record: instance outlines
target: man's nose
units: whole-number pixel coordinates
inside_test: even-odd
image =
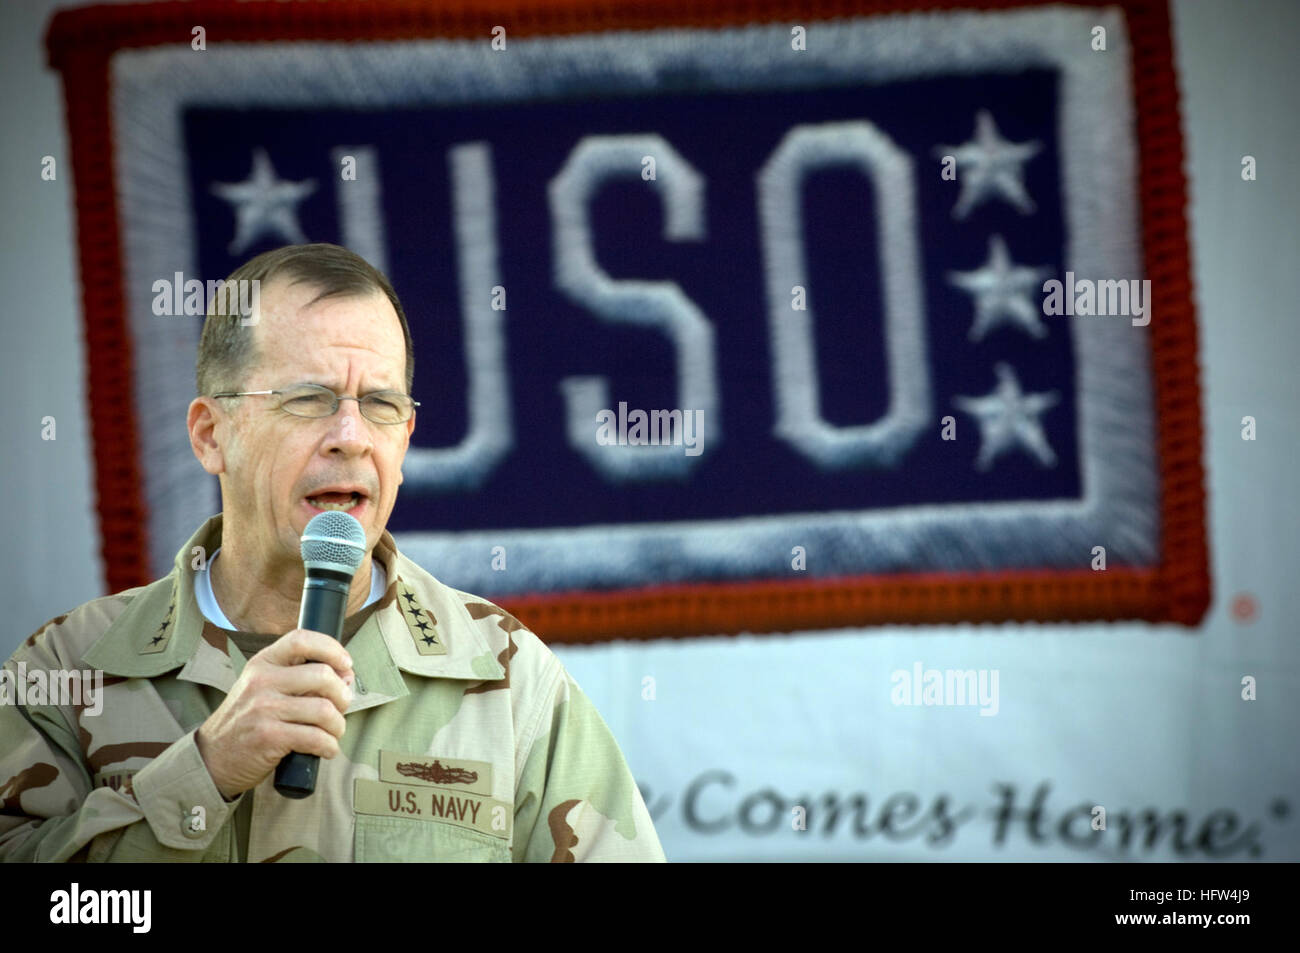
[[[338,409],[331,419],[331,424],[326,449],[332,452],[336,451],[346,454],[357,454],[368,450],[371,445],[371,435],[365,419],[361,413],[358,399],[354,397],[340,397]]]

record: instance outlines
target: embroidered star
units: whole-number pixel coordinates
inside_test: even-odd
[[[430,627],[428,624],[417,616],[416,626],[423,631],[429,629]]]
[[[952,214],[957,219],[964,219],[974,206],[990,198],[1001,197],[1023,214],[1032,213],[1036,207],[1023,186],[1023,163],[1040,151],[1042,145],[1036,140],[1023,143],[1015,143],[1002,139],[990,113],[986,109],[977,112],[974,139],[957,146],[942,145],[935,147],[934,152],[938,156],[952,155],[961,175],[961,192]]]
[[[409,607],[414,607],[416,600],[415,595],[411,592],[403,592],[403,597],[407,599]]]
[[[1020,328],[1033,337],[1042,339],[1048,332],[1041,320],[1041,309],[1031,296],[1040,288],[1043,280],[1053,274],[1053,269],[1016,266],[1012,261],[1002,237],[996,234],[990,237],[988,260],[982,268],[966,272],[949,271],[947,276],[949,281],[975,298],[976,316],[967,336],[972,341],[981,340],[990,329],[1002,324],[1011,324]]]
[[[150,644],[155,645],[163,641],[163,636],[160,634],[152,639],[151,638]]]
[[[210,187],[213,193],[233,205],[236,217],[236,233],[228,248],[230,254],[239,255],[256,240],[267,234],[278,236],[290,244],[301,244],[307,241],[297,219],[297,205],[316,190],[315,180],[296,182],[279,179],[265,150],[260,147],[254,151],[252,170],[248,179],[238,183],[215,183]]]
[[[427,645],[431,645],[436,643],[436,639],[427,635],[422,637],[422,641]]]
[[[994,367],[999,380],[993,392],[983,397],[954,397],[953,402],[960,409],[976,417],[981,433],[981,447],[975,465],[978,470],[987,470],[994,459],[1018,445],[1035,457],[1042,466],[1055,466],[1056,458],[1044,434],[1038,416],[1057,403],[1059,396],[1055,391],[1037,394],[1023,394],[1011,366],[1000,362]]]

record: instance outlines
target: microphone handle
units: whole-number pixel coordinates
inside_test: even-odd
[[[338,640],[342,634],[351,578],[342,573],[320,569],[308,569],[298,623],[298,628],[325,633]],[[319,756],[292,751],[282,759],[276,769],[274,787],[283,796],[295,799],[305,798],[314,793],[319,765]]]

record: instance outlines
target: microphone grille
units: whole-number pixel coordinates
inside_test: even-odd
[[[301,538],[300,548],[306,569],[321,568],[354,575],[364,559],[366,548],[365,533],[358,521],[347,513],[339,511],[327,511],[317,515],[309,521]]]

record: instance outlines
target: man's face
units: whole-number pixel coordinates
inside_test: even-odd
[[[218,401],[227,405],[224,419],[218,413],[215,434],[221,466],[225,535],[237,535],[243,552],[265,565],[301,562],[299,540],[309,520],[338,502],[361,523],[371,550],[383,532],[396,499],[402,464],[414,423],[377,424],[361,415],[358,402],[344,399],[333,416],[313,419],[294,416],[278,409],[277,395]],[[405,345],[396,312],[380,291],[365,297],[332,297],[309,304],[320,291],[311,285],[278,279],[264,285],[261,296],[261,319],[247,330],[255,334],[256,362],[237,387],[241,391],[280,390],[302,382],[323,385],[341,396],[360,397],[375,391],[405,392]]]

